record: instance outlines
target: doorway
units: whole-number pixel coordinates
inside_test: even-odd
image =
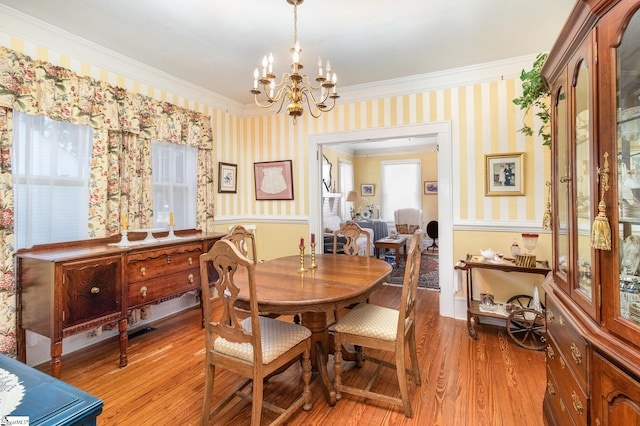
[[[450,121],[437,122],[384,128],[315,134],[309,135],[309,227],[310,231],[322,236],[322,162],[321,147],[325,145],[337,145],[343,143],[368,143],[379,140],[414,137],[434,137],[438,148],[438,194],[439,242],[439,271],[440,293],[439,308],[441,316],[454,317],[455,312],[454,305],[453,278],[453,198],[451,193],[452,187],[452,146],[451,125]]]

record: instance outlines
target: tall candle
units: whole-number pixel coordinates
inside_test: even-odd
[[[314,244],[315,242],[315,234],[313,233],[311,233],[311,244]]]
[[[121,229],[123,230],[127,230],[126,214],[122,214],[121,217]]]
[[[170,212],[169,219],[169,226],[174,226],[174,217],[173,212]]]
[[[300,238],[300,247],[304,247],[304,238]]]

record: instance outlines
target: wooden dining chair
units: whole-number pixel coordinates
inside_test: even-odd
[[[231,229],[222,239],[226,239],[233,242],[240,250],[242,254],[251,259],[252,259],[254,264],[258,263],[258,260],[256,248],[255,234],[241,225],[234,225]],[[249,253],[249,247],[251,250]]]
[[[209,252],[200,256],[201,285],[204,302],[205,322],[206,376],[201,425],[207,425],[211,417],[216,415],[235,397],[241,397],[252,401],[251,425],[259,425],[263,406],[279,415],[272,425],[283,423],[293,412],[301,407],[306,410],[311,410],[310,381],[311,377],[310,340],[311,332],[306,327],[270,318],[259,316],[256,295],[255,265],[229,240],[221,239],[213,245]],[[302,373],[303,387],[302,394],[286,409],[263,401],[263,381],[282,367],[302,358]],[[211,410],[216,367],[227,370],[248,378],[243,383]],[[234,306],[240,290],[236,285],[234,277],[237,272],[247,276],[250,316],[241,321]],[[223,308],[220,314],[214,320],[210,297],[210,263],[219,275],[213,284],[218,294],[229,294],[220,298]],[[250,382],[252,386],[252,392],[243,391]],[[221,388],[216,393],[216,397],[225,390]]]
[[[416,348],[415,327],[415,307],[421,257],[419,231],[415,232],[407,256],[407,261],[399,310],[389,308],[368,303],[359,304],[336,323],[333,328],[335,345],[334,362],[336,398],[340,399],[344,393],[398,405],[404,408],[405,416],[411,419],[413,412],[408,390],[407,375],[413,375],[416,385],[421,385]],[[348,343],[366,348],[395,352],[395,364],[367,355],[365,351],[358,353],[365,360],[377,363],[378,367],[364,388],[353,387],[342,384],[342,346]],[[371,391],[372,386],[383,367],[396,368],[401,398]],[[405,347],[408,342],[411,368],[405,368]]]
[[[347,222],[342,225],[340,229],[334,231],[333,253],[337,254],[339,238],[342,237],[346,240],[343,246],[344,253],[348,255],[358,255],[361,247],[359,246],[358,241],[361,238],[366,238],[366,244],[364,249],[364,253],[367,257],[371,256],[371,237],[370,233],[362,228],[356,222]]]

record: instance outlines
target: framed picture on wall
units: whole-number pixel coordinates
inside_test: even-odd
[[[425,181],[424,184],[424,194],[437,194],[438,190],[438,185],[437,181]]]
[[[362,184],[361,187],[361,196],[374,196],[374,184]]]
[[[232,163],[218,162],[218,193],[236,193],[237,189],[237,165]]]
[[[489,154],[485,155],[485,195],[490,196],[499,196],[524,195],[524,173],[523,169],[524,157],[524,153],[519,153]]]
[[[254,172],[256,200],[294,200],[292,169],[292,160],[284,160],[282,161],[260,162],[254,163]]]

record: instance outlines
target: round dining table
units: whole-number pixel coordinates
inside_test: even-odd
[[[329,404],[334,405],[336,401],[335,393],[327,372],[327,358],[332,349],[329,343],[329,326],[327,313],[368,299],[372,292],[387,280],[392,270],[390,263],[372,257],[358,256],[349,256],[342,254],[315,254],[315,268],[311,268],[312,260],[310,255],[305,256],[302,269],[299,255],[278,258],[257,264],[255,268],[256,290],[260,314],[300,314],[302,324],[312,331],[312,360],[314,368],[318,371]],[[249,308],[247,282],[245,277],[236,275],[235,281],[240,290],[238,302],[244,310]]]

